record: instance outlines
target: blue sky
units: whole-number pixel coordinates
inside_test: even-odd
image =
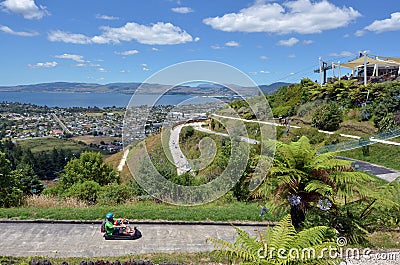
[[[400,57],[400,6],[398,0],[385,0],[377,2],[370,0],[328,0],[324,1],[300,0],[285,1],[205,0],[199,1],[177,0],[66,0],[62,1],[38,0],[0,0],[0,32],[1,44],[0,55],[1,61],[0,86],[62,81],[95,83],[132,82],[142,82],[158,71],[173,64],[189,60],[212,60],[228,64],[246,73],[259,85],[280,81],[289,82],[299,82],[303,77],[320,78],[312,71],[318,67],[318,56],[329,62],[346,62],[357,57],[360,51],[366,51],[371,55]]]

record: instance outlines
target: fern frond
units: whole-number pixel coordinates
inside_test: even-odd
[[[322,243],[326,237],[330,228],[326,226],[316,226],[318,227],[314,227],[300,231],[297,235],[293,237],[291,243],[290,241],[290,246],[294,248],[305,248],[305,247],[317,245]]]
[[[290,215],[286,215],[273,229],[273,234],[271,235],[269,247],[273,247],[277,249],[282,248],[288,248],[289,245],[292,237],[296,234],[296,231],[292,224],[291,216]]]
[[[312,181],[308,182],[304,189],[305,191],[310,192],[316,192],[322,195],[329,194],[330,194],[333,192],[333,188],[325,183],[319,180],[310,180]]]

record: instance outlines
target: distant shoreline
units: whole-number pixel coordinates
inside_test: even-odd
[[[201,97],[190,95],[176,95],[172,94],[164,95],[159,99],[160,94],[138,94],[116,93],[109,93],[87,92],[83,93],[69,92],[30,92],[0,91],[0,101],[5,102],[11,102],[29,104],[40,106],[55,107],[67,108],[76,107],[97,107],[101,108],[114,106],[117,107],[127,107],[129,103],[133,106],[149,105],[147,106],[158,105],[176,105],[195,97],[198,103],[204,103],[209,102],[214,98],[205,97]],[[133,96],[136,97],[134,101],[131,100]]]

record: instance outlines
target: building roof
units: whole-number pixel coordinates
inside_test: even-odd
[[[396,66],[400,64],[400,58],[388,57],[384,60],[371,58],[371,57],[366,56],[367,64],[370,65],[375,65],[375,64],[379,65],[392,66]],[[364,58],[363,56],[356,59],[340,65],[342,67],[354,69],[354,68],[361,67],[364,65]]]

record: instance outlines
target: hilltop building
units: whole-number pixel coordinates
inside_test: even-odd
[[[346,63],[334,63],[328,64],[327,62],[323,62],[320,57],[320,68],[314,71],[315,72],[320,73],[320,80],[322,84],[333,82],[339,80],[357,79],[357,82],[366,84],[370,82],[373,83],[397,80],[400,80],[400,58],[393,57],[373,56],[375,57],[369,56],[365,53],[360,53],[359,57]],[[345,75],[343,77],[341,74],[343,68],[351,69],[352,72],[350,76]],[[327,71],[332,69],[332,77],[327,78]],[[337,77],[335,71],[337,68]]]

